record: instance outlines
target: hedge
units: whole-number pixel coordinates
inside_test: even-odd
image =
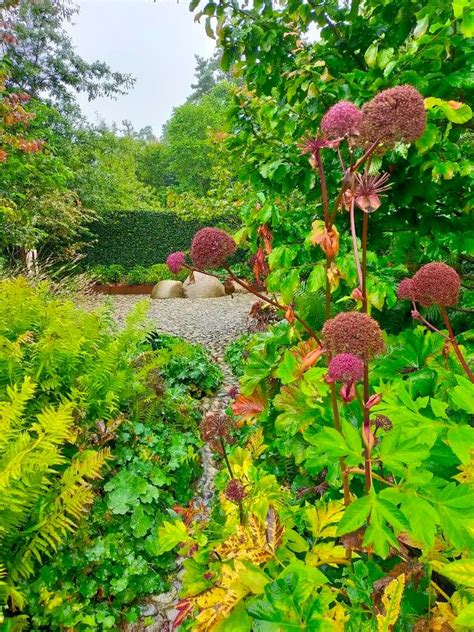
[[[169,253],[180,250],[188,250],[193,236],[198,229],[210,225],[235,225],[235,218],[218,218],[211,221],[194,220],[186,221],[171,212],[143,211],[113,211],[107,213],[102,220],[88,226],[91,233],[90,243],[83,262],[87,266],[121,264],[127,271],[140,264],[145,267],[164,262]]]

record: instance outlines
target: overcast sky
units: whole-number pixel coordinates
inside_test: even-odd
[[[78,52],[88,61],[99,60],[107,62],[113,70],[130,73],[137,79],[135,85],[128,95],[113,99],[98,99],[89,103],[83,95],[78,96],[83,113],[93,122],[98,116],[109,124],[129,119],[137,130],[151,124],[156,135],[160,135],[162,126],[169,117],[174,107],[184,102],[190,93],[194,77],[195,53],[208,58],[213,53],[214,42],[206,36],[203,24],[194,23],[193,14],[188,11],[189,0],[156,0],[76,0],[81,12],[74,19],[75,24],[69,29]]]

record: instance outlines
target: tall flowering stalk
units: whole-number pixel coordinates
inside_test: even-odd
[[[337,383],[342,383],[339,394],[344,402],[351,401],[357,393],[356,382],[363,381],[363,397],[361,401],[362,421],[361,430],[365,448],[365,465],[366,491],[370,490],[373,480],[371,453],[375,440],[370,417],[370,410],[380,399],[379,395],[370,395],[370,361],[385,350],[382,334],[378,325],[369,315],[369,298],[367,292],[367,257],[369,216],[381,206],[383,195],[389,190],[388,174],[370,174],[372,156],[382,154],[399,142],[411,143],[424,132],[426,121],[423,99],[413,86],[405,85],[386,90],[378,94],[361,109],[346,100],[336,103],[323,117],[319,133],[305,137],[300,144],[301,152],[306,155],[320,182],[323,222],[313,224],[312,242],[321,248],[326,257],[325,310],[326,322],[321,337],[295,311],[292,305],[286,305],[265,292],[265,278],[268,273],[267,256],[271,252],[273,236],[268,226],[261,226],[258,233],[262,243],[255,256],[253,266],[258,285],[251,284],[237,277],[230,268],[229,259],[237,247],[231,236],[215,228],[201,229],[194,237],[190,251],[191,265],[187,263],[183,253],[173,253],[168,259],[168,265],[174,273],[184,267],[220,278],[211,269],[223,268],[227,273],[226,283],[233,282],[243,287],[263,301],[281,311],[291,325],[298,321],[307,333],[327,355],[329,368],[326,380],[330,386],[332,411],[335,429],[341,430]],[[351,294],[361,305],[361,312],[351,312],[331,318],[331,281],[337,271],[335,263],[339,250],[339,233],[336,226],[337,213],[345,208],[348,212],[358,284]],[[339,189],[331,204],[324,164],[324,151],[337,151],[342,173]],[[340,463],[343,482],[345,505],[350,504],[349,473],[342,457]],[[362,212],[362,232],[360,252],[357,235],[357,211]],[[460,351],[448,326],[449,339],[458,355]]]

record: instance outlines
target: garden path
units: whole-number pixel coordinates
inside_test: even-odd
[[[149,315],[158,330],[180,336],[191,342],[203,344],[223,370],[224,380],[217,394],[213,397],[202,400],[203,413],[211,411],[225,411],[230,402],[229,389],[237,383],[224,359],[224,353],[227,345],[247,330],[247,323],[250,307],[255,301],[255,296],[243,294],[213,299],[172,299],[151,301]],[[170,632],[177,613],[176,606],[178,601],[182,575],[181,560],[178,558],[178,571],[169,591],[165,593],[148,597],[142,607],[143,618],[136,624],[128,625],[123,629],[127,632]],[[202,503],[204,517],[209,507],[214,494],[214,478],[217,473],[209,447],[206,445],[202,450],[203,473],[197,485],[196,496],[197,503]],[[139,296],[112,296],[107,298],[113,306],[117,322],[122,322],[133,306],[144,298]],[[90,303],[101,302],[104,297],[92,297]]]

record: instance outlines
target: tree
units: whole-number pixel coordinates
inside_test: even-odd
[[[125,93],[132,86],[134,81],[130,75],[112,71],[108,65],[101,61],[87,62],[75,52],[71,39],[64,28],[64,24],[70,22],[79,9],[68,0],[39,0],[33,3],[26,0],[20,0],[18,6],[1,10],[0,18],[12,23],[13,40],[5,44],[5,53],[9,60],[10,74],[9,84],[14,88],[24,91],[33,97],[45,98],[62,109],[70,109],[74,102],[74,92],[85,92],[90,100],[102,96],[113,96]]]
[[[232,82],[232,77],[231,73],[223,71],[221,67],[221,55],[216,51],[213,56],[207,59],[195,54],[196,63],[195,72],[195,83],[191,85],[193,92],[188,99],[189,102],[196,102],[205,95],[211,93],[212,89],[222,81]]]
[[[396,182],[397,199],[389,191],[387,211],[373,219],[373,230],[378,236],[377,249],[386,251],[391,247],[406,255],[411,266],[416,258],[451,257],[466,251],[469,245],[459,234],[468,234],[468,210],[472,206],[473,176],[471,135],[464,126],[473,117],[468,103],[472,95],[473,33],[471,12],[467,1],[447,3],[442,0],[426,0],[416,3],[406,0],[395,2],[371,0],[342,3],[333,0],[232,2],[222,0],[218,2],[192,2],[192,7],[199,10],[198,17],[205,17],[208,31],[215,23],[218,46],[223,49],[222,62],[225,71],[232,67],[246,84],[236,94],[233,118],[235,135],[229,143],[244,165],[241,175],[261,190],[273,196],[299,194],[301,204],[313,213],[311,206],[319,195],[319,184],[307,173],[305,158],[299,155],[298,143],[306,133],[314,133],[325,110],[342,98],[363,104],[379,90],[403,83],[414,85],[426,99],[429,120],[426,132],[413,148],[398,146],[383,159],[382,168],[390,171],[392,180]],[[319,33],[316,41],[309,41],[307,33],[316,27]],[[443,235],[442,243],[433,241],[434,234]]]

